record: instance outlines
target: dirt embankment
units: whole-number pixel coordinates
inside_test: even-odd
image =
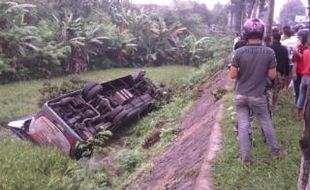
[[[210,162],[214,157],[214,153],[218,147],[220,135],[220,128],[218,124],[219,118],[221,114],[221,101],[216,101],[211,92],[217,89],[225,87],[227,80],[226,73],[221,72],[215,75],[211,80],[213,82],[200,86],[203,91],[200,97],[194,105],[192,110],[182,122],[182,130],[175,142],[166,149],[163,154],[154,160],[152,169],[147,175],[141,174],[138,178],[133,180],[132,183],[127,185],[126,190],[138,189],[145,190],[197,190],[212,189],[212,177],[211,173],[212,169]]]

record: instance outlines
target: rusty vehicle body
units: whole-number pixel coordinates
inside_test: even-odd
[[[30,140],[36,144],[43,146],[51,146],[56,147],[68,154],[72,154],[76,143],[85,141],[96,136],[101,131],[107,129],[112,131],[126,124],[130,121],[138,118],[141,113],[148,111],[150,106],[154,103],[154,99],[159,90],[149,79],[144,76],[146,72],[139,70],[133,74],[100,84],[94,83],[88,83],[83,89],[69,93],[46,102],[38,113],[20,120],[11,122],[8,124],[11,130],[21,138]]]

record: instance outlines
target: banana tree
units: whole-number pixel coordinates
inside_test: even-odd
[[[193,35],[189,35],[185,40],[185,48],[186,48],[188,53],[187,54],[184,58],[188,63],[192,65],[197,66],[201,64],[207,59],[211,57],[212,57],[212,52],[208,50],[208,48],[211,38],[209,37],[203,37],[199,39],[198,39]]]
[[[26,55],[27,50],[35,50],[39,49],[35,46],[35,42],[41,41],[38,35],[37,28],[34,26],[27,26],[24,21],[24,15],[29,12],[36,6],[29,4],[20,4],[13,2],[6,2],[4,3],[0,3],[0,24],[1,22],[0,31],[0,44],[1,50],[4,55],[9,58],[13,58],[13,64],[14,66],[17,60]]]

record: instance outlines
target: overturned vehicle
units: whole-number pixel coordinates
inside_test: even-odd
[[[95,137],[101,130],[114,130],[127,123],[138,118],[142,113],[147,112],[154,101],[159,92],[157,87],[153,84],[151,80],[145,77],[145,72],[142,70],[137,70],[133,74],[100,84],[94,83],[87,83],[83,89],[75,91],[45,102],[40,111],[34,115],[15,121],[10,122],[8,126],[20,138],[29,140],[41,146],[51,146],[56,147],[68,154],[74,156],[76,143],[85,141],[90,138]]]

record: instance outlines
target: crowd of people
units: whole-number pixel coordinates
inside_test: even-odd
[[[278,98],[282,90],[292,91],[295,97],[296,113],[296,117],[302,119],[307,92],[307,87],[310,83],[310,44],[308,41],[309,30],[302,26],[292,28],[289,26],[285,26],[281,29],[277,28],[273,28],[271,38],[264,38],[265,26],[263,22],[259,19],[249,19],[244,24],[242,34],[236,36],[234,43],[234,50],[232,59],[229,68],[229,74],[232,79],[236,79],[235,88],[235,104],[237,113],[238,139],[240,147],[240,155],[239,159],[244,163],[252,163],[251,146],[251,136],[249,135],[251,130],[251,121],[254,115],[260,123],[263,135],[271,150],[271,155],[273,159],[282,159],[287,155],[287,151],[279,147],[272,120],[272,111],[278,109]],[[270,91],[272,95],[271,102],[268,99]]]

